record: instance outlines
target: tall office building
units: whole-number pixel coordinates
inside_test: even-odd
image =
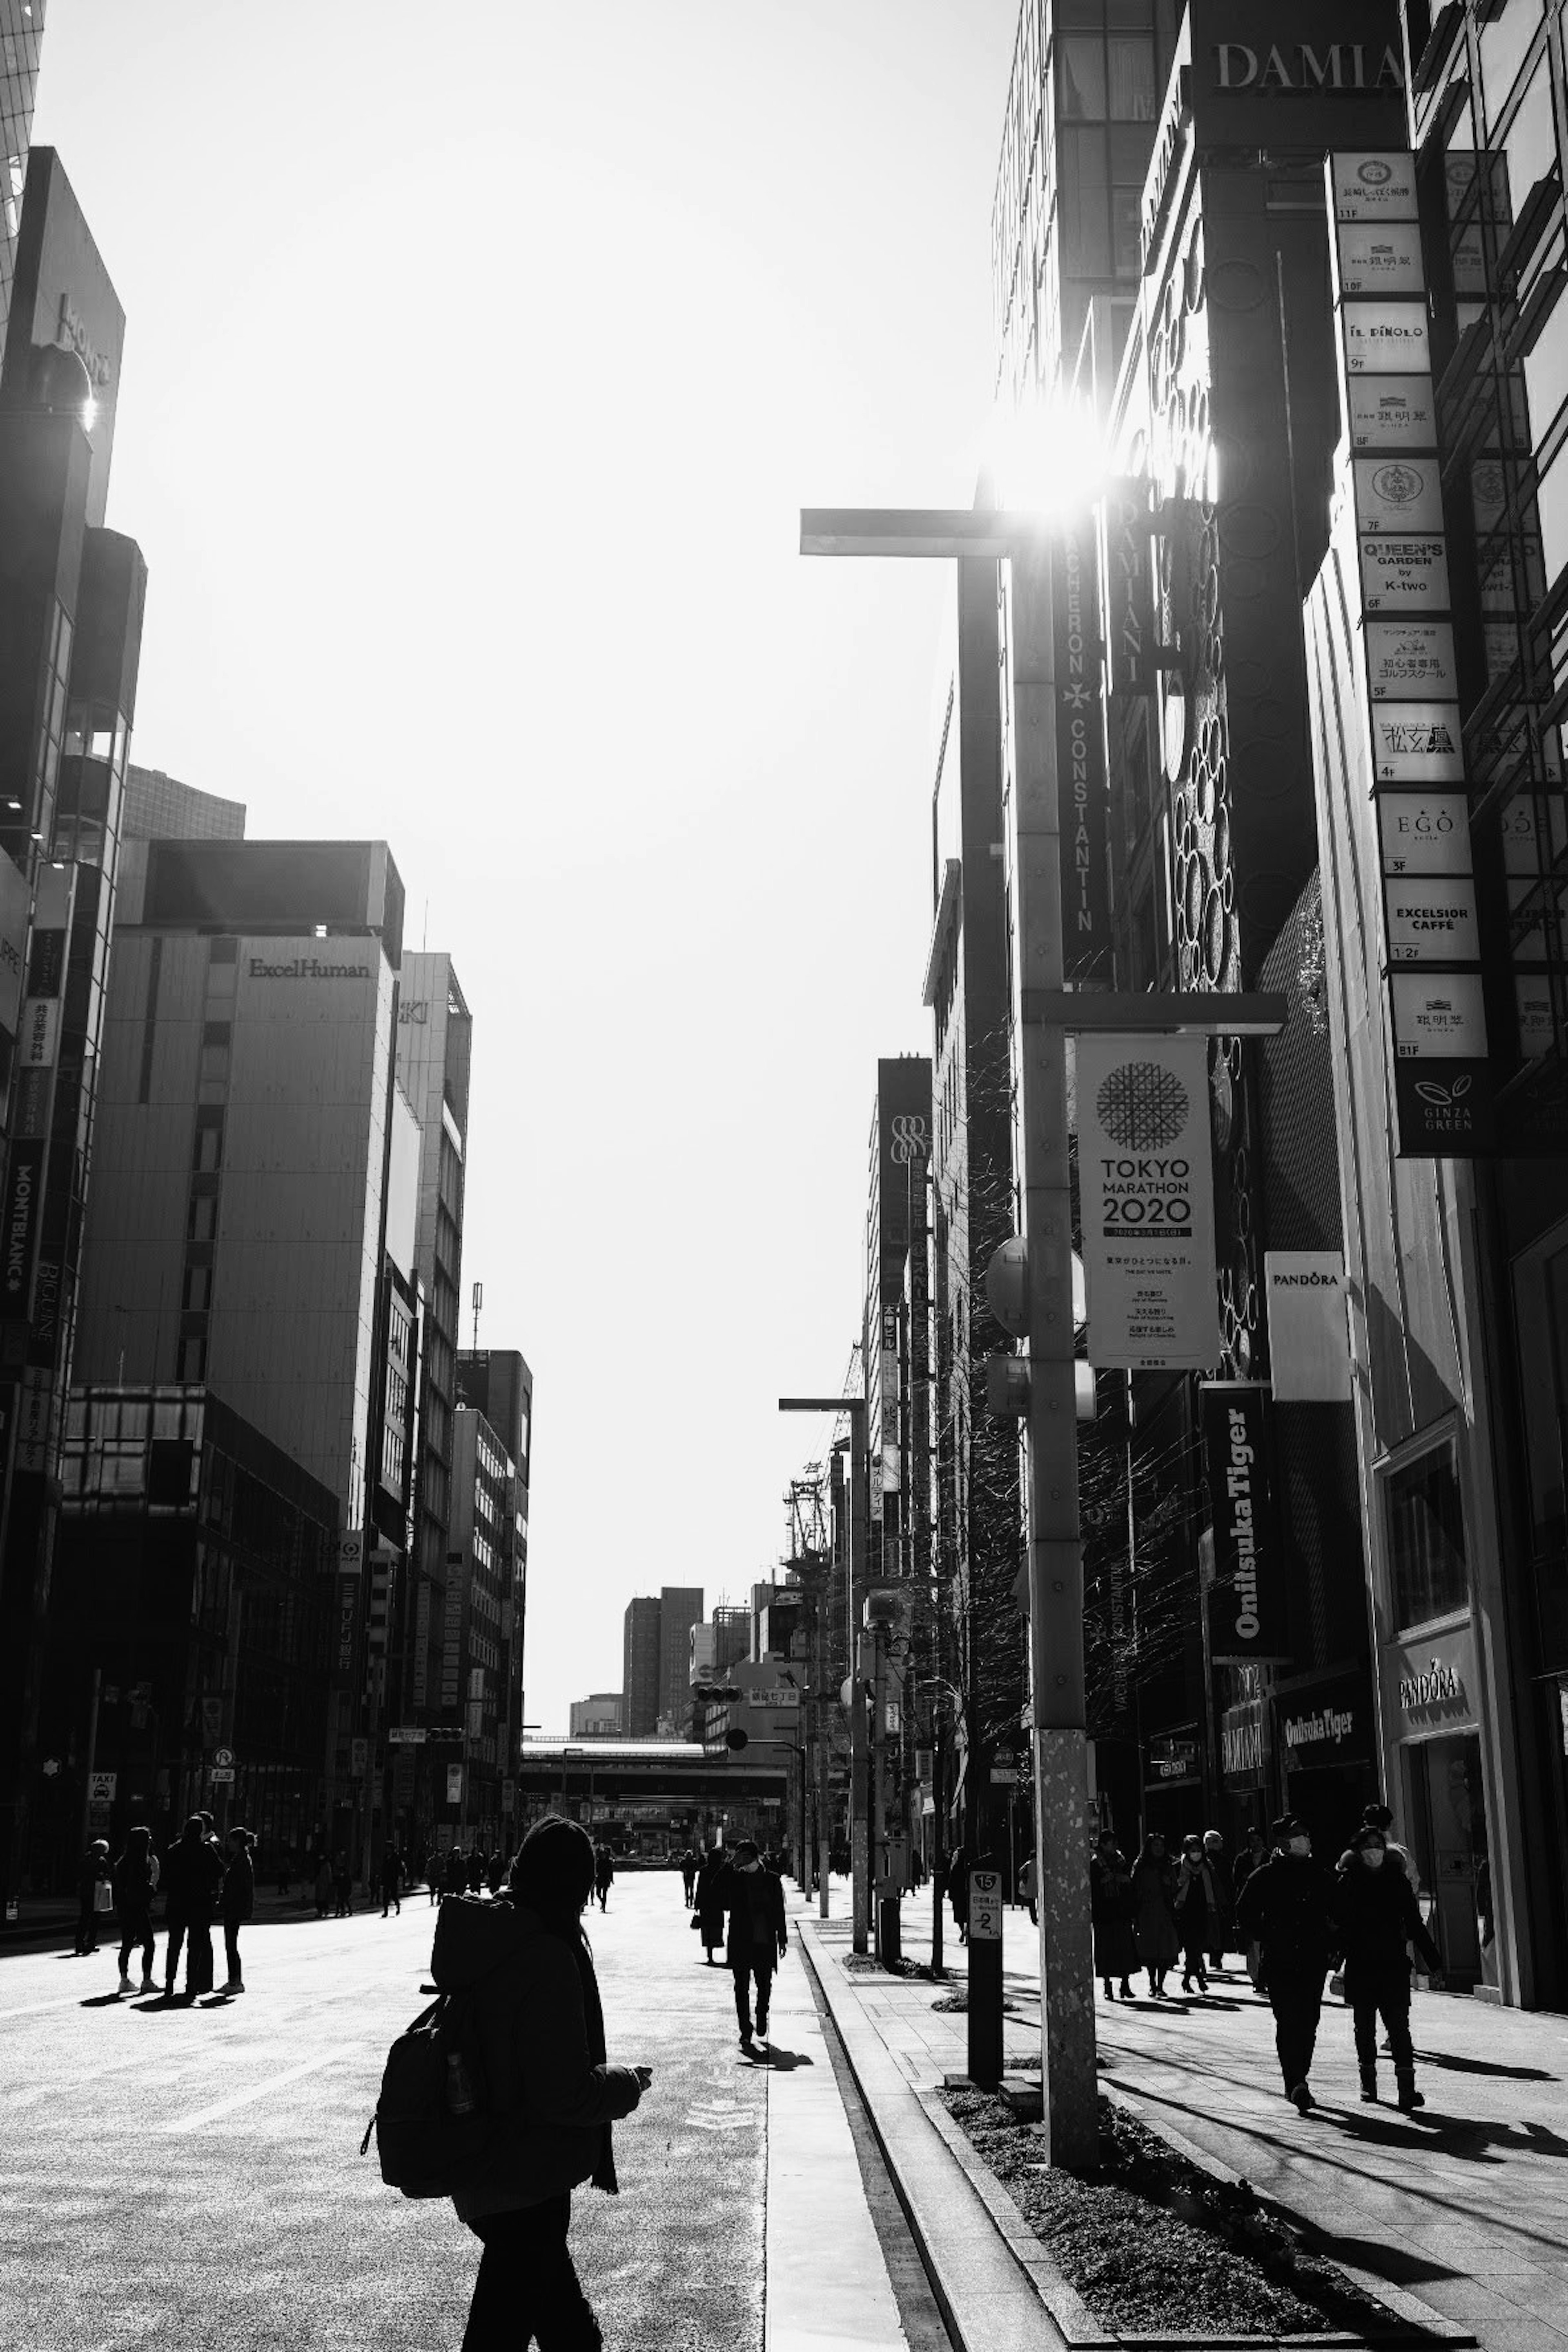
[[[625,1611],[623,1645],[623,1720],[626,1737],[636,1739],[653,1737],[657,1733],[660,1702],[660,1603],[657,1598],[643,1596],[630,1600]]]
[[[101,1183],[89,1208],[79,1376],[85,1383],[204,1381],[338,1496],[346,1525],[363,1525],[375,1492],[405,1493],[411,1464],[386,1460],[376,1414],[383,1353],[395,1359],[405,1386],[414,1350],[412,1227],[417,1195],[420,1129],[395,1084],[393,1057],[404,889],[384,843],[191,841],[127,844],[113,948],[100,1086]],[[394,1310],[384,1300],[390,1202],[401,1291]],[[393,1422],[406,1425],[412,1400],[399,1396]]]
[[[447,1592],[445,1570],[452,1517],[452,1458],[472,1022],[448,955],[405,950],[402,961],[397,1027],[396,1076],[420,1125],[416,1257],[426,1302],[425,1338],[418,1409],[416,1520],[393,1660],[394,1679],[405,1720],[416,1725],[434,1700],[441,1657]],[[400,1763],[405,1778],[429,1761],[412,1749]]]
[[[704,1598],[701,1588],[662,1588],[660,1591],[658,1719],[684,1737],[690,1718],[689,1672],[691,1628],[702,1622]]]
[[[31,131],[47,0],[0,0],[0,341],[4,340],[16,268],[16,251],[21,225]]]
[[[121,836],[124,840],[221,839],[242,840],[246,834],[247,812],[244,804],[189,785],[161,771],[141,768],[133,762],[128,767],[122,808]]]
[[[444,1713],[462,1723],[464,1782],[456,1804],[448,1799],[446,1818],[490,1848],[511,1836],[521,1731],[526,1528],[517,1458],[481,1411],[459,1404],[453,1421],[453,1507],[446,1564],[441,1700]]]
[[[94,1141],[95,1091],[126,767],[134,708],[146,572],[135,542],[103,528],[124,316],[57,155],[39,148],[28,159],[19,234],[7,209],[0,266],[9,300],[0,377],[0,1100],[7,1255],[0,1296],[0,1867],[9,1901],[24,1865],[26,1807],[34,1786],[45,1612],[75,1320],[82,1216]],[[4,84],[13,167],[37,56],[27,28],[10,22]]]

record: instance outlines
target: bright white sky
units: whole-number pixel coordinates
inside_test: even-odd
[[[858,1327],[869,1119],[877,1055],[930,1049],[920,991],[930,926],[931,710],[946,567],[810,562],[796,552],[801,505],[970,502],[993,381],[987,229],[1017,0],[52,0],[34,136],[59,150],[129,315],[109,522],[140,540],[152,571],[134,756],[248,805],[251,835],[385,836],[406,883],[412,942],[451,949],[476,1021],[463,1291],[483,1279],[482,1343],[522,1348],[537,1379],[526,1682],[529,1719],[558,1728],[574,1696],[619,1686],[625,1601],[668,1581],[740,1599],[784,1550],[785,1486],[829,1432],[775,1412],[781,1392],[837,1392]]]

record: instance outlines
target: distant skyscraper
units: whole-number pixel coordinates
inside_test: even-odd
[[[574,1739],[595,1738],[611,1738],[620,1734],[622,1716],[622,1696],[619,1692],[593,1694],[570,1705],[570,1737]]]
[[[658,1716],[668,1720],[673,1729],[684,1735],[690,1717],[689,1675],[691,1628],[702,1622],[704,1596],[701,1588],[664,1588],[660,1597]]]
[[[626,1736],[633,1738],[652,1737],[656,1731],[659,1709],[660,1601],[652,1597],[637,1597],[627,1603],[624,1622],[623,1726]]]

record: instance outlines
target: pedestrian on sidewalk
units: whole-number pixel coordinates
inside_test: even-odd
[[[683,1851],[680,1859],[684,1903],[689,1911],[694,1902],[699,1857],[689,1846]]]
[[[476,1896],[481,1895],[485,1888],[487,1864],[482,1847],[477,1840],[467,1864],[467,1891]]]
[[[1195,1974],[1199,1992],[1206,1994],[1209,1986],[1204,1961],[1214,1937],[1219,1895],[1200,1833],[1191,1832],[1184,1839],[1182,1862],[1178,1870],[1173,1908],[1182,1944],[1182,1990],[1190,1994]]]
[[[1311,1855],[1310,1832],[1297,1816],[1286,1814],[1270,1824],[1270,1859],[1248,1876],[1238,1907],[1237,1925],[1242,1933],[1260,1946],[1260,1983],[1274,2013],[1277,2051],[1286,2094],[1304,2116],[1314,2105],[1309,2080],[1326,1979],[1337,1944],[1333,1879]]]
[[[1180,1957],[1181,1947],[1174,1915],[1177,1874],[1168,1857],[1163,1837],[1155,1832],[1145,1836],[1131,1872],[1134,1903],[1134,1934],[1139,1959],[1147,1971],[1152,1997],[1164,1997],[1166,1973]]]
[[[164,1869],[169,1931],[165,1955],[165,1995],[170,2000],[175,1998],[176,1979],[183,1945],[185,1958],[185,1998],[187,2002],[213,1990],[214,1969],[211,1927],[222,1884],[223,1862],[208,1842],[201,1814],[188,1816],[180,1838],[168,1849]]]
[[[1211,1965],[1216,1970],[1222,1967],[1232,1944],[1236,1892],[1229,1863],[1225,1852],[1224,1838],[1214,1829],[1204,1832],[1203,1848],[1212,1878],[1215,1908],[1211,1916],[1208,1954]]]
[[[323,1853],[314,1877],[314,1900],[318,1918],[327,1918],[333,1895],[334,1885],[331,1864]]]
[[[223,1991],[230,1997],[244,1992],[239,1948],[239,1929],[254,1914],[254,1834],[243,1826],[236,1826],[227,1832],[227,1858],[222,1884],[220,1906],[228,1976]]]
[[[1394,2061],[1397,2105],[1408,2113],[1426,2104],[1415,2084],[1415,2060],[1410,2028],[1411,1977],[1408,1946],[1413,1943],[1433,1977],[1441,1974],[1441,1958],[1422,1919],[1412,1883],[1389,1853],[1382,1829],[1369,1824],[1360,1829],[1339,1865],[1333,1906],[1339,1944],[1343,1954],[1345,1999],[1351,2007],[1363,2102],[1376,2102],[1376,2027],[1381,2014]]]
[[[454,1843],[448,1850],[445,1861],[443,1884],[445,1892],[449,1895],[459,1895],[465,1891],[467,1881],[467,1860],[458,1843]]]
[[[607,1844],[602,1842],[595,1849],[595,1890],[602,1914],[606,1909],[607,1895],[615,1876],[614,1858]]]
[[[581,1919],[595,1879],[592,1841],[579,1825],[555,1815],[533,1826],[511,1866],[509,1893],[494,1905],[445,1904],[438,1916],[431,1972],[442,1991],[468,1989],[477,2010],[489,2103],[497,2123],[482,2172],[453,2200],[458,2216],[484,2243],[461,2352],[513,2352],[535,2340],[557,2352],[598,2352],[603,2337],[577,2276],[568,2246],[572,2190],[589,2179],[607,2194],[617,2194],[610,2125],[635,2111],[652,2079],[649,2067],[608,2064],[600,1993]]]
[[[967,1945],[969,1927],[969,1880],[971,1865],[969,1858],[962,1844],[955,1844],[948,1854],[944,1873],[948,1897],[960,1945]]]
[[[726,1857],[721,1847],[715,1846],[705,1853],[699,1868],[695,1895],[695,1906],[707,1966],[715,1966],[713,1955],[724,1941],[724,1917],[722,1905],[715,1899],[714,1888],[725,1865]]]
[[[400,1894],[404,1875],[402,1859],[395,1842],[389,1842],[384,1849],[379,1866],[379,1884],[383,1900],[382,1918],[388,1916],[389,1906],[400,1917],[401,1908]]]
[[[333,1917],[339,1919],[352,1915],[352,1885],[347,1854],[342,1848],[333,1854],[331,1868],[331,1878],[334,1902]]]
[[[119,1995],[127,1997],[134,1990],[129,1970],[132,1951],[140,1947],[142,1956],[141,1991],[144,1994],[155,1992],[154,1967],[155,1943],[152,1917],[152,1905],[155,1883],[151,1828],[140,1824],[128,1830],[125,1849],[113,1868],[113,1890],[121,1938],[119,1959]]]
[[[782,1885],[777,1874],[763,1866],[756,1843],[744,1839],[736,1845],[731,1862],[719,1874],[712,1892],[729,1920],[725,1958],[734,1979],[736,2013],[741,2048],[750,2055],[754,2046],[751,1989],[755,1984],[755,2037],[767,2042],[772,1981],[775,1968],[787,1950],[787,1931]]]
[[[1139,1963],[1133,1924],[1137,1902],[1131,1874],[1113,1832],[1101,1832],[1089,1863],[1093,1963],[1107,2000],[1114,2000],[1112,1978],[1119,1979],[1121,1998],[1129,2001],[1135,1996],[1129,1978]]]
[[[1017,1898],[1026,1908],[1032,1924],[1038,1925],[1038,1914],[1036,1880],[1037,1874],[1035,1859],[1032,1853],[1026,1857],[1017,1873]]]
[[[78,1874],[79,1916],[74,1952],[76,1956],[89,1956],[97,1950],[100,1920],[113,1909],[113,1894],[109,1865],[109,1842],[100,1838],[91,1841],[85,1851]],[[107,1891],[100,1895],[100,1887]]]

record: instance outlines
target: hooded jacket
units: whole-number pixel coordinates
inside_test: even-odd
[[[468,1990],[475,1996],[487,2105],[495,2120],[490,2153],[480,2179],[452,2200],[461,2221],[523,2208],[560,2196],[591,2178],[614,2193],[615,2179],[608,2126],[637,2106],[642,2089],[634,2069],[607,2064],[596,1983],[587,1949],[547,1930],[536,1912],[504,1899],[488,1904],[448,1897],[439,1909],[430,1973],[443,1993]]]

